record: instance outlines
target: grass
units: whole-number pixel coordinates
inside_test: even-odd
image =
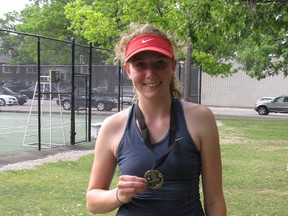
[[[223,171],[223,184],[226,202],[227,203],[228,215],[247,216],[265,216],[278,216],[287,215],[288,180],[288,120],[270,120],[240,119],[216,118],[223,123],[219,128],[221,144]],[[85,193],[90,173],[93,157],[92,155],[82,157],[75,161],[64,161],[42,165],[30,170],[12,171],[8,171],[0,173],[0,215],[80,215],[93,215],[87,212],[85,205]],[[117,172],[111,187],[115,187],[118,176]],[[116,211],[105,215],[115,215]]]
[[[223,119],[224,125],[219,128],[219,132],[221,140],[223,171],[223,182],[228,211],[229,215],[270,215],[277,215],[281,216],[287,214],[287,207],[288,187],[287,183],[288,175],[288,122],[284,120],[251,120],[229,119]]]

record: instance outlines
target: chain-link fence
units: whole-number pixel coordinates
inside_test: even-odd
[[[0,29],[0,95],[8,95],[16,97],[17,105],[4,103],[0,107],[1,133],[0,131],[1,149],[7,149],[7,143],[16,143],[17,146],[34,147],[38,149],[71,144],[73,145],[80,142],[88,142],[96,136],[90,132],[92,126],[98,127],[105,117],[131,105],[134,94],[132,84],[120,65],[114,65],[109,60],[114,59],[112,50],[99,48],[94,46],[77,44],[74,39],[68,41],[29,34]],[[183,80],[183,65],[178,63],[177,75]],[[17,136],[13,136],[16,132]]]
[[[37,147],[38,149],[90,141],[91,140],[90,127],[92,121],[102,121],[103,117],[118,111],[119,106],[118,104],[119,92],[114,92],[119,83],[119,67],[107,62],[109,59],[113,58],[111,50],[94,47],[90,45],[79,45],[73,39],[70,41],[58,40],[41,36],[4,30],[0,30],[0,44],[1,56],[8,56],[5,62],[0,62],[0,81],[1,83],[0,94],[11,96],[7,100],[3,97],[4,102],[0,108],[1,114],[1,131],[5,133],[1,134],[2,140],[5,135],[8,137],[0,143],[7,144],[17,129],[18,139],[13,138],[17,143],[23,146]],[[17,105],[9,102],[15,96],[18,102]],[[123,76],[125,85],[130,85],[129,81]],[[96,116],[92,120],[92,114]]]

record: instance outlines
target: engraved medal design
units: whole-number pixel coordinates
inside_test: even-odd
[[[148,188],[151,189],[158,189],[162,187],[160,186],[162,186],[164,182],[164,178],[162,174],[157,170],[149,170],[144,174],[144,178],[148,181]]]

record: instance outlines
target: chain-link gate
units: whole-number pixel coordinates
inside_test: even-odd
[[[88,118],[89,118],[88,114],[89,104],[88,79],[88,75],[75,74],[75,78],[74,99],[74,108],[71,109],[72,112],[74,109],[75,119],[75,143],[83,142],[87,142],[89,140],[88,133],[89,128],[88,125]]]

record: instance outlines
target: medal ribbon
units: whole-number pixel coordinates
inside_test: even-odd
[[[169,146],[168,150],[163,156],[158,159],[156,157],[152,170],[156,169],[162,165],[175,145],[176,126],[176,115],[174,114],[176,110],[175,102],[176,101],[172,99],[171,105],[170,116],[169,136]],[[135,111],[136,119],[138,120],[142,135],[142,136],[147,147],[152,151],[154,147],[154,146],[151,142],[149,131],[146,124],[142,113],[137,102],[135,105]]]

